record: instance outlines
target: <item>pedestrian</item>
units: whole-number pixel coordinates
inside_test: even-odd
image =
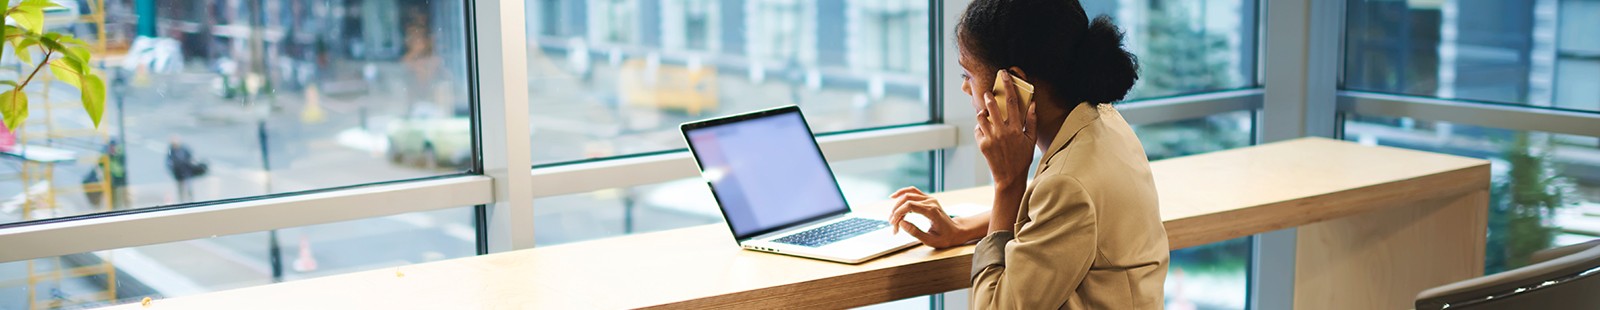
[[[176,179],[179,202],[193,202],[192,180],[206,173],[207,168],[205,164],[196,160],[191,149],[176,136],[171,138],[167,157],[167,166],[175,181]]]
[[[112,199],[112,203],[110,207],[114,210],[121,208],[131,208],[127,185],[127,179],[125,167],[126,159],[126,153],[125,149],[118,138],[109,139],[109,144],[105,147],[105,167],[110,178],[112,190],[111,195]]]

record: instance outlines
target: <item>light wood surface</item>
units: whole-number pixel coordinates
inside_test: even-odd
[[[129,303],[124,309],[290,309],[319,308],[488,309],[697,308],[837,308],[872,304],[967,287],[971,246],[940,250],[920,246],[856,266],[741,250],[735,244],[725,226],[718,224],[428,263],[155,301],[148,307]],[[1171,247],[1177,249],[1361,214],[1383,214],[1384,209],[1455,199],[1487,190],[1489,173],[1487,161],[1446,155],[1309,138],[1168,160],[1152,163]],[[1393,234],[1329,241],[1330,246],[1355,248],[1365,241],[1394,237],[1410,231],[1461,226],[1475,227],[1481,232],[1482,222],[1461,214],[1432,215],[1404,213],[1427,222]],[[973,203],[988,205],[992,192],[988,187],[937,193],[944,204]],[[1363,226],[1311,228],[1307,239],[1326,233],[1360,232]],[[872,214],[887,213],[887,202],[857,207],[857,211]],[[1476,268],[1481,270],[1482,233],[1476,242]],[[1484,201],[1463,201],[1460,205],[1482,209]]]
[[[1479,276],[1483,273],[1487,211],[1489,192],[1485,189],[1458,196],[1419,202],[1411,206],[1388,208],[1300,227],[1297,231],[1295,305],[1296,310],[1339,309],[1409,309],[1413,307],[1416,294],[1426,289]]]

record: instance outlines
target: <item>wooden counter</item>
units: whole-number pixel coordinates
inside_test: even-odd
[[[1311,138],[1161,161],[1152,164],[1171,247],[1184,248],[1291,227],[1299,227],[1296,272],[1296,308],[1394,309],[1410,307],[1411,297],[1424,288],[1481,275],[1490,170],[1488,162],[1477,159]],[[125,309],[293,309],[324,308],[519,309],[704,308],[845,307],[866,305],[967,287],[971,246],[940,250],[921,246],[856,266],[740,250],[724,226],[717,224],[362,272],[155,301],[147,308],[136,303],[119,306]],[[992,193],[987,187],[938,193],[945,204],[976,203],[987,205]],[[856,207],[863,212],[886,213],[887,204]]]

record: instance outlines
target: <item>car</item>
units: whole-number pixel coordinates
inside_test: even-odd
[[[718,108],[717,85],[717,74],[714,67],[706,66],[690,66],[659,64],[652,65],[648,60],[635,59],[623,63],[619,73],[618,90],[623,102],[630,106],[651,108],[661,110],[676,110],[692,116],[697,116],[707,112],[714,112]]]
[[[386,157],[392,162],[398,164],[414,165],[431,170],[443,167],[462,169],[468,168],[472,162],[472,146],[471,121],[466,107],[461,106],[451,116],[439,116],[424,109],[417,109],[408,117],[391,122],[388,127]]]

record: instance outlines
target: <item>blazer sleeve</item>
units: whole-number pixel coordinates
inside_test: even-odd
[[[972,306],[976,309],[1031,309],[1056,308],[1066,303],[1085,278],[1096,257],[1097,224],[1095,210],[1080,182],[1068,176],[1052,176],[1038,179],[1023,203],[1027,205],[1027,218],[1031,220],[1020,223],[1013,239],[1006,241],[1007,235],[999,231],[983,240],[985,244],[979,244],[973,257]]]

